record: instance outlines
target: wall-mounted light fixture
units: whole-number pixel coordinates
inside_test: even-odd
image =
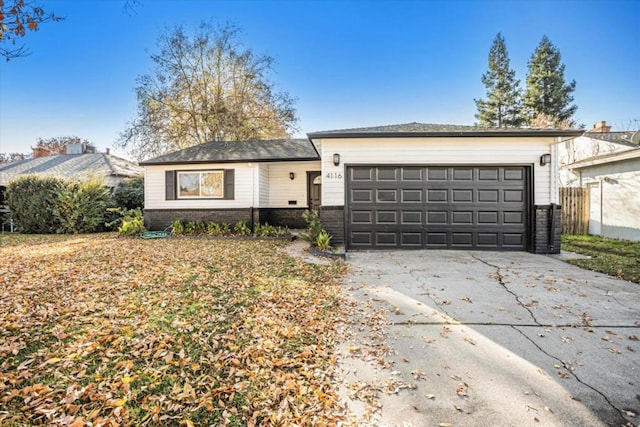
[[[333,160],[334,166],[339,166],[340,164],[340,154],[338,153],[334,153],[333,156]]]
[[[551,159],[551,154],[547,153],[540,156],[540,166],[544,166],[550,163]]]
[[[294,180],[295,176],[295,173],[293,172],[289,172],[289,176],[290,180]]]

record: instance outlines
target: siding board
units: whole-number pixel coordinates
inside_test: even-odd
[[[534,185],[534,204],[549,204],[551,200],[551,169],[548,165],[543,167],[538,164],[541,154],[550,153],[550,147],[555,141],[553,137],[528,138],[486,138],[365,138],[343,139],[321,139],[322,168],[324,176],[333,173],[337,176],[342,175],[341,179],[323,179],[322,196],[322,205],[333,206],[344,206],[345,198],[345,165],[368,164],[452,164],[533,165]],[[339,153],[342,161],[337,168],[333,163],[333,153]]]

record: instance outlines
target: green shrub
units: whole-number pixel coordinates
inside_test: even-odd
[[[210,221],[207,225],[207,234],[212,235],[214,236],[219,235],[222,233],[222,226],[214,221]]]
[[[185,224],[184,229],[184,234],[189,235],[197,235],[204,234],[206,230],[206,227],[204,223],[200,221],[190,221]]]
[[[127,212],[123,218],[120,226],[118,230],[119,233],[124,236],[137,236],[146,231],[144,224],[144,220],[142,212],[139,208],[126,211]]]
[[[321,231],[318,235],[315,243],[318,248],[322,250],[328,250],[330,247],[330,242],[332,238],[332,236],[328,234],[325,230],[321,230]]]
[[[221,234],[223,235],[227,235],[231,233],[231,228],[229,224],[225,222],[222,222],[221,225]]]
[[[65,186],[60,189],[57,202],[53,209],[53,213],[57,220],[58,224],[56,231],[64,234],[85,233],[95,231],[101,226],[104,225],[107,208],[112,205],[112,199],[109,189],[105,187],[102,181],[96,178],[92,178],[81,182],[67,182]]]
[[[118,207],[129,210],[138,208],[143,210],[144,204],[144,179],[140,176],[135,178],[130,178],[123,181],[116,187],[113,193],[113,197],[114,201]]]
[[[172,224],[172,234],[175,235],[181,235],[185,234],[185,227],[182,221],[180,220],[175,220]]]
[[[9,183],[5,191],[6,203],[11,211],[20,231],[24,233],[53,233],[59,228],[58,218],[54,215],[54,208],[58,201],[58,196],[62,188],[66,187],[66,182],[58,178],[48,177],[41,177],[34,175],[29,175],[19,178]]]
[[[246,236],[251,234],[251,228],[248,226],[246,221],[242,220],[237,222],[234,227],[234,232],[242,236]]]
[[[315,244],[317,240],[319,234],[324,231],[317,211],[307,210],[303,213],[303,218],[307,224],[307,227],[305,231],[301,233],[302,237],[310,243]]]

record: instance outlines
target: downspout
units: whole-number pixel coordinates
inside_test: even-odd
[[[600,224],[600,231],[599,235],[601,236],[605,235],[603,233],[604,223],[603,225],[604,211],[604,203],[603,205],[604,197],[604,180],[600,178],[599,182],[600,192],[600,216],[599,220]]]
[[[255,183],[254,174],[254,169],[253,164],[249,161],[248,165],[250,169],[251,177],[251,192],[250,213],[250,224],[249,226],[253,233],[254,230],[254,212],[255,194],[254,181]]]

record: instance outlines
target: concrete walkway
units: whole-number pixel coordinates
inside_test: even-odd
[[[392,252],[355,252],[347,254],[350,271],[344,289],[353,309],[353,324],[345,332],[339,362],[343,375],[342,397],[355,416],[352,424],[390,426],[558,426],[636,425],[640,418],[640,286],[572,266],[552,257],[524,253],[449,251],[396,251]]]

